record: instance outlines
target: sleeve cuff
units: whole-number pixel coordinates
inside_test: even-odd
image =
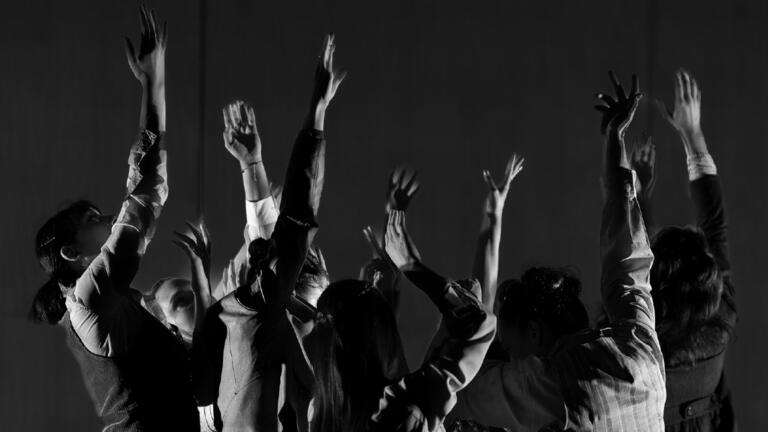
[[[307,129],[303,129],[301,133],[305,134],[314,139],[321,140],[325,138],[324,135],[324,131],[322,131],[312,128],[305,128]]]
[[[694,181],[706,175],[717,175],[717,169],[714,161],[710,154],[706,153],[701,153],[699,154],[695,154],[687,158],[687,165],[689,181]]]
[[[258,201],[246,201],[245,204],[247,224],[248,233],[251,240],[265,235],[267,226],[275,224],[279,214],[273,198],[270,196]]]

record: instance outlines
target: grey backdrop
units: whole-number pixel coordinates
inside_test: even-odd
[[[443,272],[459,277],[469,273],[484,187],[480,173],[484,167],[500,174],[506,157],[515,150],[526,157],[526,170],[513,186],[505,217],[501,273],[506,278],[534,263],[577,266],[584,280],[586,300],[593,309],[597,300],[600,144],[597,115],[592,109],[594,91],[610,89],[606,71],[612,67],[625,79],[636,70],[646,95],[631,132],[649,131],[657,139],[659,180],[656,204],[658,223],[686,224],[692,217],[687,197],[684,155],[677,138],[652,109],[653,97],[672,98],[672,74],[679,65],[691,69],[703,89],[703,126],[727,192],[732,254],[740,312],[738,338],[730,350],[728,365],[743,430],[756,430],[767,402],[765,357],[768,296],[762,286],[767,250],[765,183],[768,54],[766,50],[768,3],[757,1],[575,1],[414,2],[197,0],[149,2],[169,22],[168,79],[168,139],[172,193],[155,240],[135,284],[144,289],[161,276],[186,273],[186,261],[170,242],[170,231],[202,213],[210,224],[214,242],[214,279],[240,240],[244,220],[238,167],[222,147],[220,106],[236,97],[251,101],[256,109],[268,171],[276,182],[282,177],[293,138],[301,122],[323,33],[337,32],[337,62],[350,73],[328,115],[327,179],[321,212],[321,242],[334,279],[354,276],[369,253],[360,231],[365,224],[381,224],[385,177],[395,164],[403,162],[420,171],[424,186],[410,213],[409,224],[427,262]],[[0,425],[3,430],[96,430],[99,426],[60,328],[31,325],[24,319],[34,292],[45,281],[33,255],[33,236],[40,225],[67,199],[88,197],[110,212],[117,209],[124,184],[126,153],[136,132],[140,90],[125,64],[121,36],[139,34],[136,2],[28,0],[0,5],[0,179],[4,187],[1,222],[3,300],[0,304]],[[406,290],[401,321],[410,364],[417,366],[437,317],[422,295]]]

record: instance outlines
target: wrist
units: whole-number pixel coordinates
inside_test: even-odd
[[[258,165],[256,164],[262,163],[262,158],[260,154],[258,155],[251,155],[242,158],[238,158],[238,162],[241,170],[244,170],[248,168],[253,165]]]
[[[314,102],[310,105],[310,109],[305,123],[305,128],[312,128],[319,131],[324,131],[324,122],[327,105],[324,103],[318,102]]]
[[[240,167],[241,173],[245,173],[255,168],[263,162],[259,158],[258,160],[244,161],[243,160],[239,161],[240,163]]]
[[[690,156],[697,153],[706,153],[706,146],[702,129],[699,127],[682,130],[678,131],[685,147],[686,153]]]

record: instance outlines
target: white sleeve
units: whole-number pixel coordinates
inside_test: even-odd
[[[279,214],[275,204],[274,200],[271,196],[258,201],[246,201],[245,204],[248,234],[251,241],[257,238],[270,238]]]

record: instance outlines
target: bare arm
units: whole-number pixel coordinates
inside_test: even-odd
[[[494,310],[498,284],[499,254],[504,204],[512,181],[522,171],[524,159],[520,158],[517,154],[513,154],[507,164],[503,182],[499,186],[494,182],[489,171],[483,171],[484,178],[490,190],[484,204],[484,213],[479,234],[473,269],[473,277],[480,281],[482,289],[482,301],[485,307],[490,310]]]

